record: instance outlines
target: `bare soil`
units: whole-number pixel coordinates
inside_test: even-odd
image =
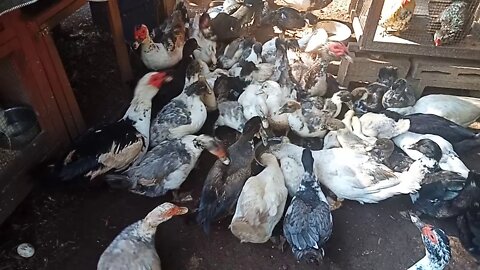
[[[193,215],[182,216],[160,225],[156,238],[156,247],[162,261],[162,269],[173,270],[227,269],[236,270],[254,269],[259,270],[286,269],[405,269],[425,255],[419,232],[413,224],[400,214],[411,208],[409,196],[398,196],[378,204],[362,205],[355,202],[345,202],[342,208],[333,212],[334,224],[333,236],[326,245],[326,256],[321,266],[310,265],[296,262],[288,247],[282,252],[271,243],[259,244],[241,244],[228,230],[229,219],[218,223],[210,235],[205,235],[201,229],[193,220]],[[100,182],[87,186],[77,185],[49,188],[37,187],[0,229],[0,270],[22,270],[65,269],[74,270],[95,269],[99,256],[119,232],[128,225],[142,218],[152,209],[164,201],[172,200],[169,194],[166,198],[151,199],[122,191],[112,190]],[[89,125],[116,119],[123,113],[131,96],[131,89],[120,82],[112,45],[108,34],[96,31],[89,21],[88,6],[79,11],[57,33],[57,43],[83,114]],[[194,201],[186,204],[190,209],[195,208],[206,175],[214,160],[210,154],[203,154],[197,167],[192,173],[181,189],[186,192],[191,191]],[[448,269],[479,269],[477,265],[456,240],[451,238],[454,257]],[[16,247],[23,242],[31,243],[36,249],[35,255],[29,259],[21,258],[16,252]],[[457,234],[453,220],[425,220],[444,229],[452,238]],[[463,159],[470,168],[480,170],[477,153]],[[335,0],[331,8],[343,10],[342,1]]]

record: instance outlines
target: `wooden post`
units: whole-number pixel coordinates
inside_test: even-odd
[[[108,12],[110,27],[113,39],[116,55],[117,60],[121,74],[122,80],[126,82],[132,79],[133,75],[129,59],[127,47],[126,48],[123,32],[122,24],[118,2],[117,0],[108,0]]]

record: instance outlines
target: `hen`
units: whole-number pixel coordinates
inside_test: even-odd
[[[384,36],[389,32],[400,32],[405,31],[408,27],[411,20],[412,19],[416,4],[416,0],[392,0],[388,1],[385,1],[382,11],[380,20],[379,25],[384,28]]]
[[[468,18],[468,5],[466,1],[455,1],[445,9],[440,15],[440,21],[441,25],[440,29],[435,32],[434,36],[434,40],[435,46],[439,46],[453,43],[456,37],[461,35]]]

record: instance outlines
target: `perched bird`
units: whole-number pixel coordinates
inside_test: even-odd
[[[384,93],[382,100],[382,104],[384,108],[400,108],[414,105],[416,101],[415,95],[414,91],[405,79],[400,78],[395,81],[392,85],[389,90]]]
[[[451,258],[451,251],[449,239],[444,231],[429,224],[427,224],[421,221],[420,218],[412,213],[410,213],[411,220],[415,225],[421,232],[422,241],[425,246],[425,251],[426,255],[420,260],[410,267],[409,266],[408,270],[421,270],[428,269],[443,270],[448,264]]]
[[[237,201],[245,182],[251,175],[251,164],[254,158],[254,154],[253,139],[256,133],[260,131],[261,127],[261,121],[260,117],[254,117],[248,120],[239,139],[232,145],[227,150],[230,163],[228,166],[217,160],[210,170],[206,178],[202,191],[197,217],[198,224],[201,224],[205,232],[209,233],[211,223],[234,212]]]
[[[273,229],[282,217],[287,199],[288,192],[285,186],[284,177],[277,160],[276,157],[268,153],[264,153],[260,155],[260,162],[266,167],[258,175],[250,177],[246,182],[239,196],[235,212],[230,225],[230,229],[235,236],[240,239],[241,242],[264,243],[272,236]]]
[[[183,52],[183,48],[186,38],[186,31],[184,17],[182,11],[177,9],[171,14],[171,23],[167,25],[163,31],[164,33],[159,43],[154,43],[149,34],[148,26],[142,24],[135,27],[134,37],[135,36],[134,50],[141,46],[141,58],[146,67],[151,70],[159,70],[172,67],[182,59]]]
[[[468,13],[469,1],[459,0],[455,0],[441,13],[439,19],[441,24],[440,29],[435,32],[434,37],[434,42],[435,46],[447,45],[455,42],[455,39],[461,38],[466,26],[468,18]]]
[[[143,76],[139,81],[135,89],[134,96],[123,118],[113,123],[105,125],[96,129],[90,129],[75,142],[72,150],[67,155],[61,163],[55,165],[54,174],[64,180],[69,180],[82,175],[91,179],[103,174],[111,170],[119,171],[125,169],[143,156],[146,152],[149,145],[150,132],[149,132],[151,112],[151,100],[157,93],[162,84],[173,79],[164,72],[150,72]]]
[[[187,135],[181,138],[166,140],[149,150],[142,160],[136,165],[131,167],[121,175],[107,175],[107,182],[112,186],[122,186],[127,188],[134,193],[151,197],[158,197],[163,195],[170,190],[177,191],[186,179],[196,164],[202,152],[205,149],[218,158],[225,164],[229,165],[229,159],[222,144],[212,137],[203,135]],[[178,198],[176,191],[173,196]]]
[[[214,95],[213,92],[203,76],[200,76],[200,80],[186,87],[182,93],[166,105],[156,116],[153,120],[150,129],[150,146],[154,147],[164,140],[169,139],[180,138],[186,135],[193,134],[199,131],[206,121],[207,115],[207,111],[204,102],[201,100],[201,96],[208,95]]]
[[[330,237],[332,233],[333,225],[333,220],[327,200],[321,189],[319,182],[314,173],[314,159],[310,150],[304,149],[302,155],[302,162],[304,169],[304,173],[299,187],[286,212],[283,224],[283,231],[287,241],[288,241],[297,260],[306,260],[310,262],[320,261],[324,255],[323,247]]]
[[[431,114],[437,115],[449,120],[459,125],[466,127],[477,120],[480,116],[480,99],[471,97],[437,94],[432,94],[421,97],[414,105],[398,108],[388,108],[388,110],[394,111],[403,115],[407,115],[416,113]]]
[[[186,214],[189,210],[184,207],[179,207],[171,203],[166,202],[152,210],[145,218],[130,225],[121,232],[112,242],[102,254],[97,265],[97,270],[123,270],[144,269],[161,270],[161,265],[160,259],[155,249],[155,235],[158,225],[169,220],[174,216]]]
[[[390,0],[384,4],[382,11],[381,16],[379,23],[384,29],[384,34],[390,32],[401,32],[406,30],[409,26],[411,20],[413,16],[416,5],[416,0]]]

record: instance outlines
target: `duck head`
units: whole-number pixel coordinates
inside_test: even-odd
[[[439,162],[442,157],[442,151],[438,144],[433,141],[434,140],[428,139],[421,139],[414,144],[408,147],[408,149],[415,150],[420,152],[425,156],[430,159],[437,161],[435,162]]]
[[[352,63],[353,62],[353,58],[351,57],[348,49],[343,43],[339,42],[328,42],[327,44],[326,42],[327,54],[329,57],[326,58],[334,58],[332,59],[340,58]]]
[[[197,49],[199,48],[199,46],[196,40],[197,39],[191,38],[186,41],[183,48],[183,57],[193,56],[193,52]]]
[[[141,98],[146,99],[151,99],[158,93],[159,89],[163,84],[163,83],[172,81],[173,78],[165,72],[149,72],[142,77],[138,82],[136,87],[134,95]]]
[[[381,139],[377,139],[373,147],[369,152],[375,157],[379,160],[383,162],[384,160],[389,158],[393,153],[395,148],[395,146],[392,140],[384,138],[379,138]]]
[[[210,86],[206,79],[203,75],[199,75],[198,80],[187,87],[184,91],[187,96],[190,96],[194,94],[200,96],[211,94],[213,94],[213,91]]]
[[[431,268],[429,269],[443,269],[449,263],[451,256],[451,250],[449,240],[447,236],[444,231],[429,224],[424,223],[416,214],[410,213],[410,219],[420,231],[421,233],[422,240],[425,246],[426,252],[426,256],[429,260]]]
[[[327,118],[325,121],[325,123],[323,125],[325,129],[332,131],[336,131],[341,130],[346,128],[346,126],[341,120],[334,118]]]
[[[238,64],[241,66],[240,77],[244,77],[249,75],[253,72],[259,69],[257,67],[255,64],[255,63],[248,61],[242,61]]]
[[[379,69],[379,71],[377,81],[378,82],[385,85],[389,87],[398,79],[398,67],[388,66],[387,67],[383,67]]]
[[[211,35],[213,40],[224,42],[228,42],[233,40],[241,36],[242,32],[241,22],[236,18],[232,16],[225,13],[219,13],[216,17],[212,19],[210,24],[211,26]]]
[[[262,121],[261,117],[257,116],[250,118],[245,124],[242,133],[242,137],[248,138],[250,140],[258,133],[260,132],[260,136],[262,137],[262,141],[266,142],[267,138],[265,132],[262,125]]]
[[[134,50],[138,49],[139,46],[140,48],[140,45],[149,41],[150,40],[149,31],[147,26],[143,24],[135,26],[134,33],[135,42],[134,42],[132,46]]]
[[[456,32],[445,29],[440,29],[436,31],[434,35],[434,45],[438,47],[439,46],[445,45],[453,43],[456,36]]]
[[[293,113],[301,109],[301,103],[300,103],[297,101],[293,100],[289,100],[278,110],[279,114],[289,113]]]
[[[218,158],[223,164],[228,165],[230,164],[230,160],[228,157],[227,152],[225,148],[221,142],[210,136],[201,134],[203,135],[198,136],[193,140],[194,146],[200,149],[205,149]]]
[[[152,237],[155,233],[157,226],[162,223],[169,220],[174,216],[186,214],[188,212],[188,208],[184,207],[180,207],[168,202],[165,202],[157,207],[147,214],[147,216],[142,220],[141,227],[141,235],[148,237]]]
[[[353,110],[353,104],[352,99],[353,99],[352,95],[349,91],[345,90],[341,90],[335,93],[334,93],[331,99],[332,102],[337,105],[341,110],[341,104],[346,104],[350,110]]]

